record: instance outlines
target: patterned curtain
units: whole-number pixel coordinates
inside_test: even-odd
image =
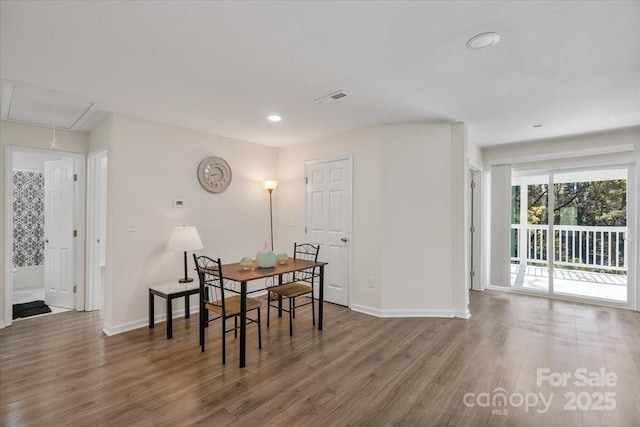
[[[13,266],[18,267],[43,265],[44,261],[44,176],[42,172],[21,170],[13,170]]]

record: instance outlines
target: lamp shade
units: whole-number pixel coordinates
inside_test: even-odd
[[[180,226],[173,229],[167,244],[166,251],[172,252],[175,251],[190,251],[203,249],[204,247],[197,230],[195,226]]]
[[[276,180],[266,180],[262,182],[262,183],[265,189],[269,190],[270,191],[274,189],[278,186],[278,181]]]

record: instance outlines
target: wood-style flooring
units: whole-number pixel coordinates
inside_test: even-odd
[[[289,337],[288,318],[272,316],[270,329],[263,322],[263,349],[258,351],[255,325],[248,325],[247,368],[238,369],[238,341],[227,335],[227,365],[221,365],[219,322],[213,323],[207,332],[207,350],[201,354],[198,344],[198,316],[174,319],[174,339],[166,340],[164,323],[110,337],[102,335],[100,313],[70,312],[17,322],[0,331],[0,426],[60,426],[64,425],[167,426],[199,424],[217,426],[559,426],[640,426],[640,313],[512,294],[489,291],[471,293],[470,320],[431,318],[380,319],[329,304],[325,306],[325,331],[312,330],[309,306],[296,312],[294,337]],[[575,372],[579,367],[591,372],[610,371],[618,377],[615,386],[575,386]],[[538,368],[572,375],[566,387],[537,383]],[[546,413],[541,403],[527,411],[518,396],[533,400],[532,393],[553,399]],[[507,406],[483,405],[502,391],[512,400]],[[615,410],[590,409],[606,391],[610,408],[612,395]],[[570,399],[565,393],[575,393],[583,410],[564,409]]]

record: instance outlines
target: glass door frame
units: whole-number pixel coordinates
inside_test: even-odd
[[[526,178],[537,177],[544,177],[546,180],[545,185],[550,185],[549,170],[538,169],[534,170],[522,170],[513,168],[512,171],[512,177],[518,177],[525,178],[525,186],[521,182],[520,197],[520,219],[519,226],[522,228],[518,238],[518,254],[520,259],[520,265],[522,265],[523,252],[524,258],[528,258],[529,254],[528,218],[528,203],[522,195],[528,194],[528,190],[523,192],[523,187],[536,184],[526,182]],[[510,289],[520,292],[532,293],[536,295],[551,296],[555,295],[549,291],[552,289],[552,270],[549,270],[549,281],[546,290],[533,288],[516,288],[512,286]],[[550,252],[550,247],[552,251],[553,246],[547,243],[546,260],[548,269],[551,267],[550,258],[553,252]],[[549,198],[547,196],[547,218],[549,218],[550,207],[548,203]],[[547,236],[551,236],[547,220],[546,228]]]
[[[548,176],[547,225],[548,240],[547,247],[547,256],[549,281],[547,291],[541,290],[517,288],[511,287],[511,291],[547,296],[552,298],[632,309],[638,309],[637,280],[637,247],[636,234],[638,195],[638,162],[630,161],[626,158],[626,161],[583,165],[561,165],[550,167],[527,168],[526,165],[512,165],[512,177]],[[555,251],[556,251],[554,210],[556,204],[554,187],[555,181],[555,175],[564,173],[606,170],[625,169],[627,174],[627,187],[626,191],[627,199],[627,250],[625,262],[627,266],[627,298],[626,302],[587,296],[582,296],[564,293],[555,293],[554,285]],[[522,218],[520,224],[526,231],[527,224],[522,225]]]

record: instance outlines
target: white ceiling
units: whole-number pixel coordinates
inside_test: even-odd
[[[469,139],[484,146],[640,125],[640,1],[548,2],[311,2],[99,2],[21,2],[1,1],[0,6],[0,78],[95,100],[98,110],[138,116],[183,127],[279,147],[314,140],[346,130],[379,124],[463,121],[469,124]],[[472,52],[464,45],[470,37],[485,31],[499,32],[502,41],[493,48]],[[313,100],[341,89],[349,95],[338,101],[320,104]],[[278,112],[284,119],[278,123],[268,122],[265,116]],[[541,128],[530,127],[539,121],[547,124]]]

